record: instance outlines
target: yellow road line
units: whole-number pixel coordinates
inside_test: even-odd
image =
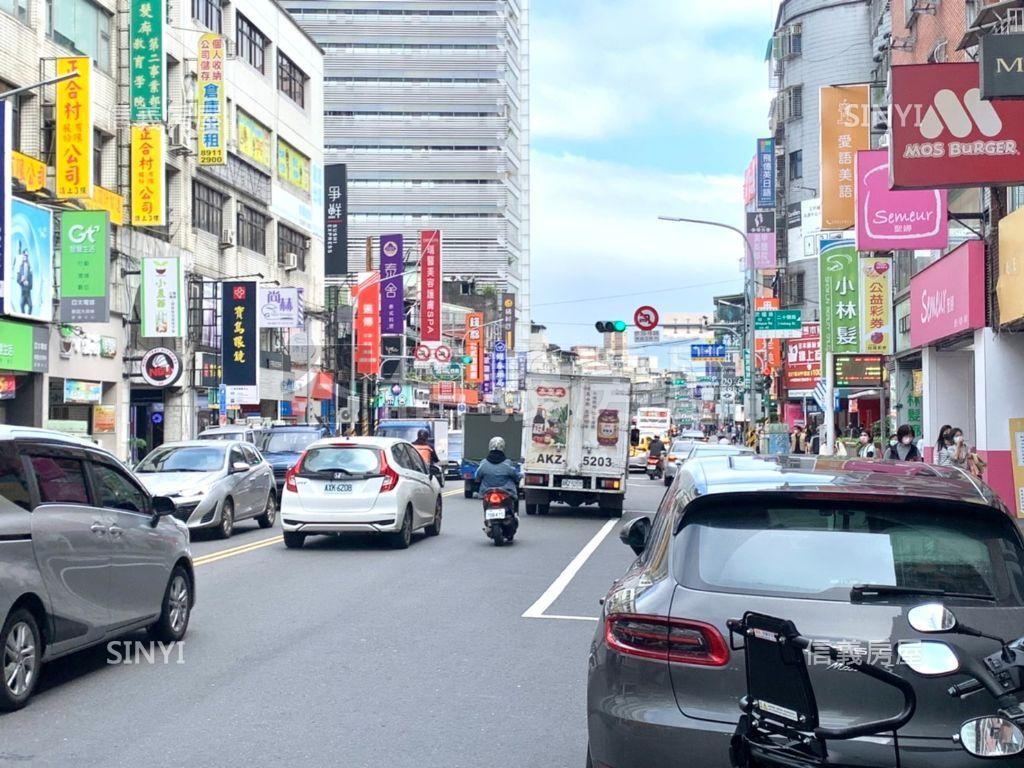
[[[458,489],[450,491],[446,491],[441,494],[444,497],[452,496],[458,494],[463,493],[462,489]]]
[[[197,566],[207,564],[238,555],[247,553],[262,548],[283,542],[283,537],[279,535],[270,538],[261,540],[253,543],[211,553],[194,559],[193,564]]]

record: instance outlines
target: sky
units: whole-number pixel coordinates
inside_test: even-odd
[[[662,312],[711,311],[713,295],[741,291],[743,280],[739,265],[744,247],[737,234],[708,227],[657,221],[659,215],[688,216],[743,226],[742,183],[758,137],[766,134],[770,97],[765,51],[774,24],[776,0],[537,0],[531,4],[530,32],[531,224],[532,320],[547,326],[549,340],[563,346],[601,343],[593,323],[599,320],[631,320],[636,307],[649,303]]]

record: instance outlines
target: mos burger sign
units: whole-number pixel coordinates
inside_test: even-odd
[[[1011,184],[1024,182],[1024,101],[984,101],[981,95],[979,66],[976,62],[893,66],[891,74],[892,89],[890,163],[892,189],[922,189]]]

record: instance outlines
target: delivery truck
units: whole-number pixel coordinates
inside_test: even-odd
[[[585,504],[596,504],[610,516],[621,518],[626,487],[630,420],[630,380],[622,377],[532,374],[528,376],[524,412],[524,483],[527,514],[547,514],[551,503],[560,502],[576,507]]]

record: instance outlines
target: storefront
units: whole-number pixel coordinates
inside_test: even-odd
[[[46,402],[46,392],[44,388],[45,373],[49,365],[49,327],[0,319],[0,424],[43,427]]]
[[[820,323],[803,323],[801,338],[787,340],[782,379],[786,396],[782,417],[790,428],[798,426],[803,427],[820,421],[821,410],[815,399],[815,388],[822,375],[822,359],[820,341]]]

